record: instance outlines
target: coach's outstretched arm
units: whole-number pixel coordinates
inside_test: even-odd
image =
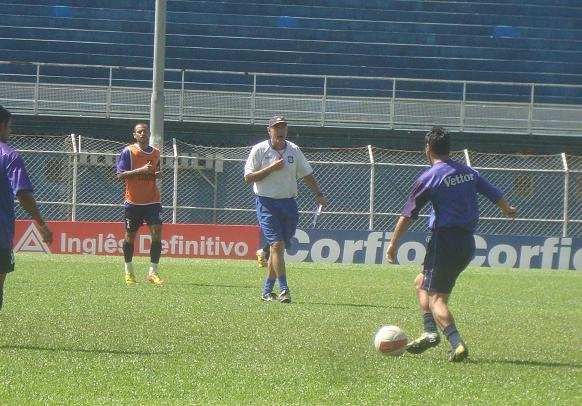
[[[314,195],[317,203],[324,207],[328,205],[328,200],[322,192],[320,187],[313,174],[310,174],[303,177],[303,182],[307,185]]]
[[[44,242],[48,244],[52,244],[52,231],[48,227],[44,221],[37,206],[36,201],[32,193],[28,191],[20,191],[17,193],[17,197],[21,205],[25,211],[29,213],[32,218],[36,223],[42,235]]]

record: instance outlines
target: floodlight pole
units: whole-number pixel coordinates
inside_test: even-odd
[[[153,74],[150,118],[150,131],[151,133],[150,144],[162,151],[164,140],[164,108],[165,104],[164,93],[165,48],[166,22],[166,0],[156,0],[155,13],[154,45],[153,64]]]

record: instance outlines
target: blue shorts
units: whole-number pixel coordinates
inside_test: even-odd
[[[440,228],[433,230],[428,242],[426,255],[423,266],[424,279],[422,285],[422,289],[431,292],[450,294],[460,273],[464,270],[473,258],[475,251],[475,242],[472,232],[461,228]]]
[[[294,236],[297,226],[299,217],[297,205],[295,198],[277,199],[260,196],[256,196],[256,212],[259,225],[267,241],[270,245],[277,241],[284,241],[286,249],[290,246],[290,239]]]
[[[133,205],[125,207],[125,228],[127,232],[136,232],[144,222],[149,226],[162,224],[161,213],[162,208],[160,203],[154,203],[156,204],[144,205]]]
[[[0,274],[6,274],[11,272],[14,271],[14,263],[15,263],[12,249],[0,249]]]

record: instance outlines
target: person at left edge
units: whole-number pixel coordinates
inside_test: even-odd
[[[0,309],[2,308],[3,302],[4,284],[8,273],[14,271],[14,256],[12,251],[15,228],[15,218],[14,197],[18,199],[21,206],[32,218],[41,234],[43,242],[52,244],[52,232],[44,221],[38,209],[33,193],[33,186],[31,182],[23,160],[17,152],[7,144],[11,130],[12,114],[0,105]]]

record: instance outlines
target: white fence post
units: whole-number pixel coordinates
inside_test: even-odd
[[[373,230],[374,224],[374,215],[375,211],[374,207],[375,187],[375,162],[372,145],[367,145],[370,159],[370,182],[369,205],[369,230]]]
[[[468,149],[464,149],[463,151],[466,162],[466,165],[471,166],[471,162],[469,153]]]
[[[73,149],[73,169],[72,180],[71,203],[71,221],[76,221],[77,196],[78,168],[78,161],[79,159],[76,139],[75,134],[70,134],[70,137]]]
[[[173,138],[173,186],[172,221],[174,225],[177,221],[177,214],[178,192],[178,158],[177,143],[175,138]]]
[[[563,223],[562,236],[565,237],[568,235],[568,230],[569,214],[568,216],[569,208],[569,171],[567,159],[566,154],[562,153],[561,155],[564,168],[564,195],[563,218]]]

